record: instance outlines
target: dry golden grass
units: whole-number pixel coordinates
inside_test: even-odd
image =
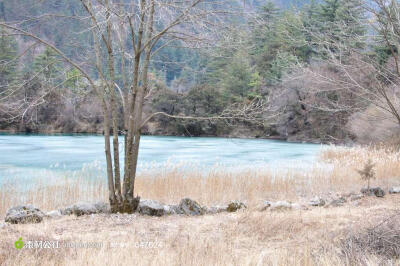
[[[387,149],[381,149],[357,147],[353,148],[331,147],[322,151],[317,162],[310,168],[302,170],[291,170],[273,171],[267,167],[240,171],[227,171],[219,168],[213,169],[204,174],[199,170],[188,170],[184,168],[175,168],[171,167],[166,170],[144,172],[139,175],[136,182],[136,193],[145,198],[159,200],[165,203],[175,203],[185,197],[190,197],[205,205],[222,204],[232,200],[241,200],[251,205],[256,205],[263,200],[280,200],[284,199],[295,201],[314,196],[337,192],[342,193],[357,192],[365,185],[357,172],[370,159],[375,163],[376,179],[372,181],[372,185],[380,186],[385,189],[395,185],[400,185],[400,152],[393,152]],[[17,204],[30,203],[44,210],[50,210],[60,208],[79,201],[107,201],[107,186],[104,179],[83,176],[73,178],[60,178],[57,183],[47,184],[43,181],[27,187],[23,184],[7,183],[0,187],[0,217],[4,216],[7,209]]]
[[[0,264],[7,265],[338,265],[351,264],[350,258],[346,258],[341,252],[340,244],[347,236],[348,229],[367,227],[396,212],[400,201],[400,196],[388,196],[384,199],[370,198],[363,198],[360,206],[349,205],[338,208],[315,208],[306,211],[300,210],[281,212],[270,212],[246,211],[230,214],[208,215],[197,217],[172,216],[159,218],[136,215],[100,215],[77,217],[72,216],[46,220],[40,224],[26,225],[13,225],[0,229],[1,238],[0,249]],[[59,241],[61,249],[30,249],[16,250],[12,245],[20,236],[25,240],[46,240]],[[99,248],[63,248],[63,243],[96,243]],[[362,254],[364,260],[372,266],[383,262],[382,258],[367,254]]]
[[[231,214],[208,215],[200,217],[189,217],[175,216],[156,218],[137,215],[98,215],[86,217],[64,217],[60,219],[46,220],[41,224],[7,226],[0,230],[0,264],[9,265],[118,265],[124,264],[157,265],[330,265],[353,264],[340,252],[340,241],[346,238],[348,228],[360,228],[367,227],[398,211],[400,196],[387,195],[385,199],[363,198],[359,207],[350,203],[340,208],[315,208],[306,211],[300,210],[278,213],[257,211],[255,207],[263,200],[284,200],[301,201],[316,195],[329,195],[329,193],[358,191],[365,185],[356,172],[370,158],[376,165],[376,179],[371,182],[387,190],[391,186],[400,184],[400,153],[384,149],[355,147],[351,148],[330,147],[320,154],[320,161],[310,169],[275,172],[268,168],[233,172],[215,169],[202,176],[201,171],[176,169],[141,173],[137,180],[136,191],[141,197],[159,200],[168,203],[175,203],[184,197],[190,197],[206,205],[219,204],[234,200],[246,201],[251,208],[243,212]],[[5,211],[10,207],[20,203],[31,203],[43,210],[48,211],[80,201],[105,201],[107,193],[104,180],[79,178],[65,178],[55,185],[37,184],[21,191],[21,186],[9,184],[0,187],[0,218],[4,217]],[[16,250],[12,245],[21,235],[24,239],[39,240],[49,240],[102,243],[103,247],[96,249]],[[382,263],[381,258],[365,253],[364,262],[370,265]],[[139,247],[145,241],[161,243],[157,248]],[[118,248],[109,248],[113,241],[122,246]]]

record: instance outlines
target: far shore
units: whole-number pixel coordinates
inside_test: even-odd
[[[167,137],[179,137],[202,138],[219,138],[242,139],[257,139],[274,140],[287,142],[292,143],[318,144],[332,144],[339,145],[346,144],[345,140],[337,140],[329,142],[318,139],[296,139],[279,136],[257,136],[235,135],[202,135],[198,136],[180,135],[169,135],[165,134],[161,135],[147,134],[142,134],[142,136]],[[72,132],[50,131],[38,131],[30,132],[26,131],[8,130],[0,129],[0,134],[21,135],[45,135],[49,136],[72,135],[89,135],[104,136],[102,132]],[[119,134],[120,136],[124,136],[124,134]]]

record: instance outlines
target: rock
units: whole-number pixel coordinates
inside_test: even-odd
[[[315,197],[309,201],[308,204],[310,206],[320,206],[320,207],[325,205],[325,200],[321,199],[323,198],[317,197]]]
[[[364,196],[361,194],[357,194],[353,195],[350,197],[350,201],[355,201],[359,200]]]
[[[183,210],[178,206],[180,205],[164,205],[164,210],[165,214],[169,215],[178,214],[184,214]]]
[[[61,217],[62,215],[61,211],[59,210],[54,210],[49,212],[48,213],[47,211],[46,216],[50,218],[54,218]]]
[[[226,205],[224,206],[213,206],[207,209],[206,212],[207,213],[211,214],[215,214],[225,212],[227,212],[228,206]]]
[[[144,215],[155,216],[162,216],[165,214],[164,205],[157,201],[153,200],[141,200],[139,204],[138,211],[140,213]]]
[[[32,205],[24,205],[20,206],[14,207],[8,210],[6,214],[5,221],[6,222],[14,224],[38,223],[40,223],[45,215],[42,211]]]
[[[371,188],[369,189],[365,188],[361,189],[361,193],[365,195],[372,196],[370,195],[375,195],[377,197],[384,197],[385,193],[380,187],[375,187],[377,188]]]
[[[102,202],[96,202],[98,203],[94,203],[95,208],[97,209],[97,213],[111,213],[110,205],[106,203]]]
[[[176,205],[164,205],[163,207],[164,213],[165,215],[180,214],[180,211],[178,206]]]
[[[291,210],[292,208],[292,204],[290,202],[284,201],[277,201],[279,202],[272,203],[270,207],[268,208],[272,211],[282,211]]]
[[[333,200],[329,202],[328,206],[331,207],[338,207],[342,206],[347,202],[345,198],[343,197],[339,197],[341,198],[333,199]]]
[[[238,201],[234,201],[234,202],[229,203],[227,209],[225,209],[229,212],[235,212],[240,209],[244,209],[248,207],[243,203]]]
[[[261,207],[260,206],[260,211],[264,211],[271,207],[271,206],[273,203],[269,201],[264,201]]]
[[[90,203],[80,202],[82,203],[77,203],[68,207],[63,210],[61,210],[61,214],[64,215],[69,215],[74,214],[77,216],[88,215],[102,213],[109,213],[110,211],[110,206],[104,203]]]
[[[392,194],[396,194],[400,193],[400,186],[396,186],[398,187],[392,187],[389,189],[389,193]]]
[[[0,229],[2,229],[6,227],[8,225],[4,223],[0,223]]]
[[[203,208],[195,201],[188,198],[183,198],[185,199],[182,199],[179,205],[179,209],[181,210],[183,214],[190,215],[201,215],[205,213]]]

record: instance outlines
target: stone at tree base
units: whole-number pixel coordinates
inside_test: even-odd
[[[384,197],[385,193],[384,190],[379,187],[375,187],[377,188],[371,188],[369,189],[365,188],[361,189],[361,193],[365,195],[372,196],[370,195],[375,195],[377,197]]]
[[[396,194],[400,193],[400,186],[395,186],[397,187],[392,187],[389,189],[389,193],[392,194]]]
[[[310,206],[318,206],[320,207],[325,205],[325,200],[319,197],[315,197],[309,201],[308,204]]]
[[[96,202],[98,203],[94,203],[95,208],[97,209],[97,213],[110,213],[111,211],[109,204],[102,202]]]
[[[244,209],[248,207],[243,203],[238,201],[234,201],[234,202],[229,203],[227,209],[225,209],[229,212],[235,212],[240,209]]]
[[[179,209],[181,209],[183,213],[184,214],[193,216],[202,215],[205,213],[204,208],[201,207],[197,202],[193,200],[188,198],[183,198],[185,199],[182,199],[179,205]]]
[[[108,213],[110,212],[110,208],[108,204],[104,203],[91,203],[81,202],[70,206],[61,211],[62,216],[63,215],[69,215],[73,214],[77,216],[88,215],[102,213]]]
[[[7,211],[5,219],[5,222],[15,224],[37,223],[40,223],[45,215],[42,211],[32,205],[23,205],[21,206],[17,206],[12,208]]]
[[[144,199],[146,200],[141,200],[138,207],[138,211],[140,214],[152,216],[157,216],[159,217],[164,215],[165,213],[164,205],[157,201],[153,200],[148,200]]]

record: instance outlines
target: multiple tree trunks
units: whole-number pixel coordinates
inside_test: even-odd
[[[177,41],[189,48],[199,48],[203,41],[208,48],[211,43],[216,43],[219,31],[217,26],[219,22],[222,28],[226,30],[226,26],[220,16],[236,13],[230,0],[207,1],[203,0],[195,0],[179,2],[171,4],[167,1],[155,0],[141,0],[135,1],[107,0],[103,1],[89,0],[79,0],[88,16],[79,18],[87,23],[87,30],[92,33],[92,39],[86,44],[94,53],[93,63],[89,56],[85,64],[75,62],[73,58],[66,55],[57,47],[44,39],[26,30],[18,28],[18,24],[10,24],[0,21],[0,26],[4,27],[17,35],[28,37],[52,50],[62,58],[68,64],[81,73],[88,82],[87,86],[93,89],[100,101],[104,120],[105,156],[106,156],[109,197],[112,212],[131,213],[137,209],[140,197],[134,197],[136,172],[140,142],[141,128],[156,115],[161,115],[182,119],[195,119],[204,120],[221,119],[232,120],[241,117],[245,120],[256,121],[255,116],[262,117],[261,109],[265,106],[258,102],[253,102],[247,105],[230,107],[215,117],[172,116],[163,112],[157,112],[143,118],[143,106],[149,90],[148,70],[152,56],[173,41]],[[124,124],[125,138],[123,147],[125,156],[123,167],[120,165],[119,128],[120,124]],[[121,108],[124,113],[124,121],[119,121],[118,112]],[[116,64],[122,64],[121,70],[116,73]],[[165,40],[154,49],[161,39]],[[230,7],[230,12],[226,12],[226,7]],[[126,48],[128,42],[133,45]],[[118,84],[122,77],[123,84]],[[119,98],[115,91],[119,91]]]

